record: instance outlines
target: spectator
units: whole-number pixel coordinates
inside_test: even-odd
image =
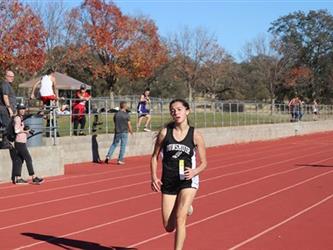
[[[85,114],[86,112],[86,104],[91,98],[90,94],[87,92],[86,88],[87,88],[85,84],[81,84],[80,88],[81,89],[76,92],[76,97],[78,100],[74,103],[73,108],[73,115],[74,131],[74,135],[85,135],[83,131],[85,126],[86,120]],[[78,127],[80,123],[80,128],[78,131]]]
[[[57,98],[57,93],[55,76],[55,72],[53,69],[49,69],[45,75],[39,80],[35,83],[32,89],[31,98],[31,99],[35,99],[35,95],[34,94],[36,89],[40,84],[40,91],[39,89],[40,97],[41,101],[43,102],[44,106],[51,106]]]
[[[60,108],[58,108],[56,113],[58,114],[56,115],[70,115],[69,106],[68,104],[62,104]]]
[[[55,102],[57,99],[57,92],[56,85],[55,72],[53,69],[49,69],[45,75],[39,80],[35,83],[32,89],[31,95],[31,99],[35,99],[35,92],[36,88],[40,85],[40,89],[39,91],[40,95],[40,99],[43,103],[43,108],[49,110],[51,109],[51,106],[55,106]],[[47,123],[46,127],[49,128],[47,131],[52,131],[50,129],[51,118],[50,120],[51,114],[47,119]],[[50,134],[51,133],[47,132],[45,136],[49,136]],[[56,124],[53,125],[56,126]]]
[[[314,121],[318,120],[319,114],[319,107],[318,103],[316,99],[314,99],[313,102],[312,106],[313,118]]]
[[[123,102],[120,102],[120,110],[114,116],[115,132],[112,145],[110,147],[108,152],[106,156],[105,163],[108,164],[109,160],[110,159],[111,159],[113,153],[120,141],[120,150],[118,158],[118,165],[122,165],[125,164],[124,159],[125,152],[126,146],[128,139],[128,133],[129,131],[132,135],[133,133],[132,128],[130,120],[130,116],[127,111],[127,104],[125,101],[121,101]]]
[[[301,121],[303,117],[305,110],[306,110],[305,103],[300,97],[299,99],[299,107],[298,116],[298,120]]]
[[[30,177],[31,175],[31,184],[41,184],[43,181],[43,179],[36,176],[35,175],[34,171],[31,157],[26,145],[28,135],[33,132],[28,128],[24,126],[23,117],[25,113],[25,107],[22,103],[17,106],[18,111],[18,115],[14,119],[14,129],[16,136],[14,145],[16,153],[13,159],[13,164],[14,184],[27,184],[28,182],[21,177],[22,166],[25,160],[28,171]]]
[[[299,120],[300,116],[301,101],[298,96],[295,96],[293,99],[292,98],[288,104],[289,110],[291,114],[291,122],[294,122]]]
[[[8,70],[6,71],[5,80],[1,83],[0,88],[0,119],[1,127],[3,127],[5,131],[4,132],[2,144],[1,148],[7,148],[7,149],[11,147],[11,145],[8,140],[6,134],[6,129],[10,122],[11,117],[15,115],[16,111],[16,95],[12,86],[14,79],[14,74],[12,71]]]
[[[151,110],[147,109],[147,104],[151,103],[150,102],[150,98],[149,97],[150,93],[150,89],[148,88],[146,88],[144,92],[140,97],[140,99],[137,107],[138,119],[137,127],[137,131],[139,131],[141,124],[142,120],[145,118],[146,118],[146,122],[145,124],[144,131],[148,132],[151,131],[150,128],[149,130],[151,118],[150,111]]]

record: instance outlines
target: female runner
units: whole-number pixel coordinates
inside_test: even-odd
[[[176,99],[170,102],[169,107],[173,121],[160,131],[157,137],[153,154],[151,160],[151,187],[154,192],[162,192],[162,215],[164,228],[168,232],[172,232],[176,230],[175,235],[174,250],[182,250],[186,235],[186,223],[187,215],[190,215],[193,211],[192,203],[199,186],[199,173],[203,171],[207,165],[205,146],[204,140],[202,136],[199,132],[189,125],[188,118],[190,111],[189,104],[184,100],[180,99]],[[161,181],[157,176],[157,164],[160,151],[163,155],[163,161],[162,176]],[[200,164],[196,166],[196,151],[199,155],[200,159]]]

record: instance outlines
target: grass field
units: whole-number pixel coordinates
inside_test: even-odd
[[[288,112],[288,106],[284,104],[274,106],[274,112],[271,114],[271,104],[263,103],[243,103],[203,102],[193,102],[190,106],[191,112],[189,117],[191,125],[198,128],[221,127],[239,126],[261,124],[270,124],[290,122],[290,115]],[[164,125],[170,121],[169,108],[169,101],[151,102],[148,108],[152,111],[152,116],[151,129],[155,131],[159,130]],[[97,134],[114,133],[113,113],[102,112],[99,115],[99,121],[104,124],[98,126]],[[70,116],[66,115],[57,117],[58,130],[61,136],[69,136],[73,130]],[[90,103],[88,111],[94,109],[101,110],[109,110],[115,107],[118,101],[111,102],[109,99],[95,99]],[[320,108],[320,120],[333,119],[333,105],[322,105]],[[135,112],[131,114],[131,122],[134,130],[136,130],[137,122],[137,114],[135,113],[137,101],[128,101],[128,108]],[[307,105],[302,108],[304,113],[302,121],[313,121],[312,106]],[[86,116],[87,122],[85,128],[85,134],[91,134],[94,120],[94,113]],[[141,126],[140,131],[143,131],[144,122]]]
[[[271,115],[270,113],[261,113],[239,112],[240,113],[232,112],[225,113],[219,112],[199,112],[190,114],[190,124],[198,128],[214,127],[241,126],[259,124],[266,124],[290,122],[290,115],[286,113],[284,114],[280,113]],[[110,133],[114,132],[113,114],[107,113],[99,114],[99,121],[103,122],[103,124],[98,126],[97,134]],[[152,118],[151,129],[156,131],[162,127],[165,124],[170,121],[170,117],[168,113],[152,114]],[[68,136],[72,127],[69,116],[60,116],[57,118],[58,124],[58,129],[61,136]],[[93,116],[86,115],[87,122],[85,128],[85,133],[89,135],[93,126]],[[137,119],[136,114],[131,114],[131,122],[134,130],[136,129]],[[312,120],[312,114],[305,114],[302,121],[307,121]],[[140,132],[142,130],[144,124],[141,124]]]

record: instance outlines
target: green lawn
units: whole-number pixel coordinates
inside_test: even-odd
[[[272,115],[269,113],[258,113],[242,112],[238,113],[206,112],[199,112],[195,113],[191,113],[189,117],[190,121],[190,124],[198,128],[211,127],[241,126],[245,125],[277,123],[289,122],[290,118],[290,114],[276,114]],[[109,133],[113,133],[114,129],[113,118],[113,114],[106,114],[104,113],[99,115],[99,120],[104,123],[98,126],[98,134]],[[68,136],[72,127],[69,116],[60,116],[57,118],[58,124],[58,129],[61,136]],[[170,121],[170,117],[168,113],[152,114],[152,121],[151,128],[156,131],[169,121]],[[93,116],[92,114],[89,120],[89,115],[86,115],[87,123],[85,128],[85,132],[87,135],[91,131],[93,122]],[[136,114],[131,114],[131,120],[134,131],[136,129],[137,119]],[[313,115],[308,114],[303,117],[303,120],[311,120]],[[143,123],[140,130],[141,132],[143,128]]]

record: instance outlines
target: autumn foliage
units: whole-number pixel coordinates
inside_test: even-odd
[[[80,6],[71,7],[47,1],[44,9],[34,5],[31,1],[13,0],[0,0],[0,75],[4,75],[4,70],[10,68],[24,80],[34,74],[42,74],[50,67],[93,86],[93,95],[136,94],[148,85],[152,88],[152,92],[162,97],[186,97],[190,100],[199,97],[223,99],[239,99],[272,100],[282,101],[297,92],[310,100],[314,97],[331,102],[333,94],[333,51],[332,47],[333,33],[333,16],[327,11],[294,12],[273,22],[269,31],[273,36],[272,40],[258,39],[244,49],[245,60],[239,63],[222,48],[214,35],[202,28],[185,28],[172,34],[162,42],[155,22],[145,16],[136,16],[124,14],[112,0],[82,0]]]
[[[0,66],[3,70],[7,68],[11,68],[22,73],[34,73],[43,67],[45,59],[45,43],[46,33],[44,29],[40,18],[28,7],[21,4],[16,0],[0,0]]]
[[[295,67],[291,69],[290,69],[289,73],[286,76],[286,81],[287,85],[292,86],[294,86],[298,81],[303,80],[308,80],[310,79],[312,75],[312,70],[307,67]]]
[[[67,58],[79,58],[81,54],[85,58],[87,54],[91,54],[95,55],[99,63],[94,60],[84,60],[93,72],[94,76],[106,79],[110,92],[120,77],[126,77],[130,79],[140,79],[149,77],[155,72],[153,71],[167,59],[166,51],[159,38],[155,24],[149,19],[142,17],[132,17],[122,14],[121,10],[111,1],[91,0],[87,0],[81,5],[80,12],[81,25],[77,23],[77,18],[72,19],[73,27],[76,26],[75,31],[81,30],[85,35],[77,39],[80,44],[80,50],[68,51],[73,53]],[[74,9],[70,15],[77,17],[78,9]]]

